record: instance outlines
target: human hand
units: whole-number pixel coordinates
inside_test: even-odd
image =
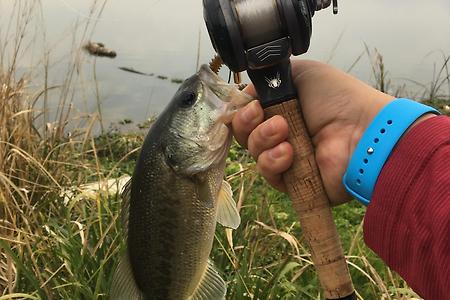
[[[353,77],[332,67],[319,62],[299,60],[292,60],[292,73],[301,104],[304,119],[314,145],[316,161],[320,171],[324,186],[331,203],[335,205],[348,201],[352,198],[346,191],[342,183],[342,178],[352,154],[362,134],[379,111],[394,98],[373,88]],[[281,191],[287,191],[282,179],[282,173],[286,171],[292,163],[293,157],[293,148],[286,140],[288,136],[288,125],[285,119],[279,115],[264,121],[264,112],[258,101],[253,101],[237,113],[232,122],[233,132],[238,142],[249,150],[250,154],[257,160],[257,169],[271,185]],[[247,93],[256,95],[254,88],[251,84],[246,90]]]

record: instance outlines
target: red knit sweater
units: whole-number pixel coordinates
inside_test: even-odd
[[[391,268],[401,275],[414,290],[424,298],[433,300],[450,299],[450,118],[445,116],[437,116],[424,121],[411,129],[399,142],[383,168],[376,184],[373,196],[366,213],[364,224],[364,237],[367,245],[375,251]]]

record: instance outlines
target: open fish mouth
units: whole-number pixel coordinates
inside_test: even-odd
[[[228,83],[223,80],[206,65],[202,65],[200,69],[197,73],[207,92],[214,94],[207,97],[210,105],[219,109],[221,113],[218,121],[226,125],[230,123],[234,115],[238,109],[243,107],[254,99],[254,98],[244,92],[239,90],[237,85]]]

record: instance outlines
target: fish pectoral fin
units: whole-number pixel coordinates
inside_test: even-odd
[[[225,299],[226,291],[227,287],[225,282],[220,276],[218,272],[215,268],[212,262],[209,260],[204,274],[199,284],[192,295],[189,298],[189,300],[220,300]]]
[[[110,300],[144,300],[145,298],[143,294],[139,289],[135,282],[130,263],[127,251],[122,257],[114,273],[110,290]]]
[[[217,222],[226,227],[234,229],[238,228],[240,224],[241,219],[234,200],[231,187],[229,183],[224,180],[218,195]]]

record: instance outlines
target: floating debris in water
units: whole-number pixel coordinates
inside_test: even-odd
[[[185,80],[177,78],[176,78],[172,78],[171,81],[173,83],[180,84]]]
[[[131,124],[134,122],[130,119],[126,118],[120,121],[119,122],[120,125],[124,125]]]
[[[128,67],[117,67],[121,70],[132,73],[140,75],[149,76],[154,76],[154,73],[147,73],[136,70],[134,68]]]
[[[147,73],[136,70],[134,68],[130,67],[117,67],[121,70],[132,73],[145,76],[149,76],[151,77],[156,75],[153,73]],[[172,83],[179,84],[183,83],[184,79],[176,78],[169,79]],[[167,76],[161,75],[157,75],[156,78],[163,80],[167,80],[170,78]]]
[[[94,56],[104,57],[115,58],[118,54],[114,51],[105,47],[106,46],[102,43],[94,42],[88,42],[83,48],[90,54]]]

